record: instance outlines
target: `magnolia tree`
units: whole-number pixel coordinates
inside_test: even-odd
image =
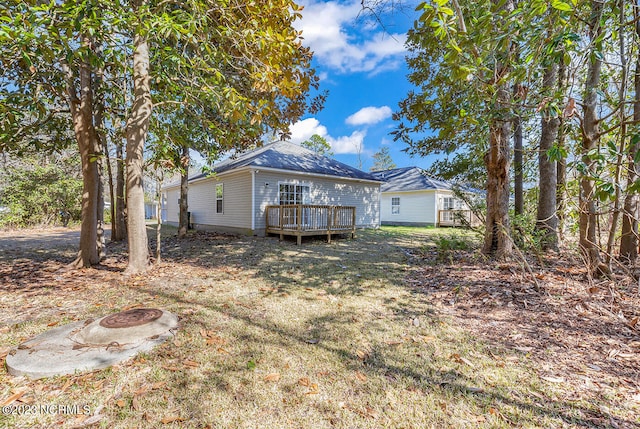
[[[301,45],[300,34],[291,24],[300,17],[300,7],[288,0],[258,2],[195,0],[180,2],[137,0],[118,2],[91,0],[84,2],[67,1],[44,3],[10,0],[0,5],[0,112],[4,113],[0,125],[3,151],[12,148],[14,134],[34,132],[61,115],[70,117],[82,164],[83,189],[81,238],[77,266],[90,266],[99,262],[100,241],[98,234],[100,183],[99,163],[104,152],[105,131],[120,128],[116,138],[126,138],[126,195],[129,256],[128,272],[145,270],[149,261],[148,244],[144,214],[143,157],[153,115],[159,111],[171,111],[171,106],[187,110],[208,133],[207,144],[198,148],[208,155],[253,144],[267,131],[286,132],[289,124],[301,116],[307,108],[318,108],[322,100],[307,101],[307,92],[318,83],[310,67],[311,53]]]

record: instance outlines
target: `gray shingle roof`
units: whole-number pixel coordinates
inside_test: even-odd
[[[432,190],[451,190],[453,185],[448,182],[436,179],[429,176],[423,169],[416,167],[407,167],[396,169],[372,172],[372,175],[386,182],[381,185],[381,192],[394,192],[409,191]]]
[[[336,160],[320,155],[310,150],[295,144],[287,142],[275,142],[249,152],[244,153],[221,162],[213,166],[213,172],[218,174],[244,167],[257,167],[278,169],[298,172],[333,176],[343,178],[376,181],[381,181],[381,179]],[[189,179],[191,181],[207,176],[207,174],[199,174]]]

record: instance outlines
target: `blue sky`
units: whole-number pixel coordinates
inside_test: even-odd
[[[371,14],[362,11],[361,1],[332,1],[304,0],[298,2],[304,6],[302,19],[296,22],[296,27],[302,31],[303,43],[314,51],[314,66],[321,79],[320,90],[329,92],[324,109],[315,115],[307,115],[291,127],[292,141],[297,144],[315,134],[323,136],[331,143],[336,159],[367,171],[373,164],[372,155],[384,146],[388,146],[393,160],[398,167],[414,166],[428,167],[434,158],[411,157],[401,151],[407,146],[401,142],[394,142],[390,132],[398,125],[391,119],[391,114],[398,109],[398,102],[404,98],[411,87],[406,78],[408,71],[405,61],[407,53],[405,46],[406,33],[417,16],[412,6],[379,15],[380,23]]]

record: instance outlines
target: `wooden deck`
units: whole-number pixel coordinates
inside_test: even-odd
[[[452,227],[473,225],[476,223],[474,218],[475,218],[472,214],[471,210],[438,210],[438,221],[437,226],[452,226]]]
[[[301,244],[302,236],[326,235],[329,243],[333,234],[351,234],[351,238],[355,238],[355,224],[356,220],[355,207],[349,206],[303,205],[278,205],[266,207],[266,234],[279,234],[281,241],[287,235],[297,236],[297,245]]]

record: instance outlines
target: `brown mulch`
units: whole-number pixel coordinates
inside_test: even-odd
[[[523,263],[515,262],[498,264],[485,261],[470,252],[456,251],[451,264],[435,263],[441,258],[435,250],[429,252],[406,253],[413,268],[408,279],[415,293],[425,296],[442,312],[452,318],[454,322],[489,343],[525,356],[537,367],[540,379],[564,385],[569,400],[596,400],[601,395],[614,396],[616,401],[640,402],[640,293],[638,281],[625,274],[615,274],[609,279],[596,280],[587,278],[583,267],[566,252],[561,256],[546,256],[542,265],[528,260],[533,275]],[[615,420],[606,424],[616,427]]]

